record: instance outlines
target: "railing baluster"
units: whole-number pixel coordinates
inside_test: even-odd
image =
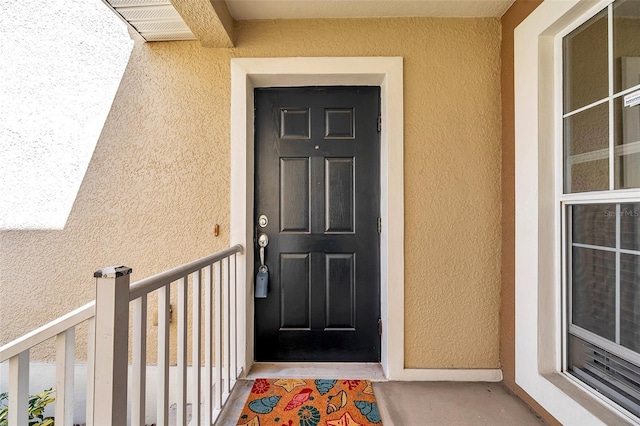
[[[56,336],[56,381],[55,422],[62,425],[73,424],[74,377],[75,355],[75,328],[72,327]]]
[[[146,413],[145,409],[146,399],[146,364],[147,320],[147,296],[144,295],[134,301],[132,340],[132,389],[131,412],[131,423],[135,426],[145,426],[145,421]]]
[[[230,314],[230,280],[229,259],[228,257],[220,263],[224,265],[224,282],[222,286],[223,294],[223,323],[224,329],[223,348],[224,352],[223,357],[223,368],[224,394],[226,399],[230,392]]]
[[[28,396],[29,374],[29,349],[27,349],[17,355],[10,358],[9,363],[9,391],[8,412],[9,416],[8,421],[8,426],[22,426],[28,424]]]
[[[201,369],[200,367],[201,361],[200,357],[201,353],[201,285],[200,280],[202,271],[198,270],[192,274],[192,365],[192,410],[191,425],[199,425],[201,420],[200,398],[201,392]]]
[[[221,381],[222,377],[222,371],[221,367],[222,361],[221,338],[222,328],[221,301],[222,273],[222,266],[221,262],[216,262],[216,278],[214,286],[214,312],[215,318],[214,341],[215,360],[214,373],[215,395],[214,404],[214,408],[217,412],[221,409],[222,403],[222,385]]]
[[[234,253],[233,258],[233,262],[230,262],[230,265],[233,265],[231,274],[232,280],[229,285],[231,298],[230,303],[230,318],[231,340],[230,367],[234,383],[234,385],[238,376],[237,365],[237,342],[238,338],[237,327],[237,310],[236,306],[237,302],[237,294],[236,257]]]
[[[92,317],[87,320],[87,361],[86,366],[87,370],[86,375],[86,426],[93,426],[93,402],[94,398],[95,374],[94,364],[95,356],[95,317]]]
[[[169,349],[170,339],[169,337],[170,283],[158,289],[158,349],[157,372],[158,377],[157,396],[157,426],[168,426],[169,394]]]
[[[177,424],[183,426],[187,426],[187,415],[186,411],[187,401],[187,317],[187,280],[183,277],[177,281],[178,285],[177,330],[177,378],[178,383],[177,388]]]
[[[205,424],[210,426],[213,422],[213,404],[212,396],[213,384],[212,380],[213,358],[212,348],[213,343],[212,338],[213,328],[212,323],[213,316],[212,307],[213,303],[212,299],[213,295],[212,284],[212,264],[205,267],[204,281],[205,291],[205,298],[204,303],[205,309],[204,316],[205,314],[204,351],[204,364],[205,368],[204,385],[205,390],[204,413]]]

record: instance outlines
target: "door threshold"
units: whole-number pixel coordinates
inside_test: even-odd
[[[247,379],[268,378],[302,378],[325,379],[354,379],[376,381],[387,381],[380,363],[329,363],[295,362],[271,363],[255,362],[246,377]]]

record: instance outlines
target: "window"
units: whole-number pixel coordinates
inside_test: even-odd
[[[560,198],[563,213],[564,265],[565,276],[567,329],[565,370],[634,415],[640,417],[640,0],[617,0],[562,38],[563,65],[563,193]]]

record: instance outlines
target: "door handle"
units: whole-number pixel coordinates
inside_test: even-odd
[[[268,237],[266,233],[261,233],[258,238],[258,242],[260,259],[260,264],[256,278],[255,298],[266,298],[268,293],[268,269],[265,263],[264,257],[265,255],[265,248],[268,244]]]
[[[265,233],[261,233],[258,238],[258,246],[260,247],[259,251],[260,259],[260,270],[267,270],[264,259],[265,255],[265,249],[269,242],[269,239],[267,234]]]

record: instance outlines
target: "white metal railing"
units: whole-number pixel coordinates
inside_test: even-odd
[[[154,292],[157,296],[157,343],[157,410],[154,422],[158,425],[169,425],[169,393],[176,390],[176,425],[212,425],[243,369],[238,362],[238,336],[236,255],[243,252],[242,246],[238,245],[131,284],[129,280],[130,267],[106,268],[96,272],[96,300],[0,348],[0,363],[9,360],[9,426],[27,424],[29,356],[30,348],[56,336],[56,389],[55,422],[61,425],[73,424],[74,356],[75,327],[84,321],[88,321],[86,412],[86,425],[127,424],[127,388],[131,389],[130,424],[144,426],[146,418],[147,387],[147,345],[148,299]],[[175,342],[170,342],[171,300],[172,286],[177,292],[177,329]],[[177,383],[170,384],[170,348],[173,343],[176,350]],[[188,387],[188,338],[191,342],[190,393]],[[188,422],[188,405],[191,401],[191,418]],[[129,323],[130,306],[134,316]],[[131,365],[129,365],[129,349],[131,349]],[[187,320],[190,311],[191,323]]]

